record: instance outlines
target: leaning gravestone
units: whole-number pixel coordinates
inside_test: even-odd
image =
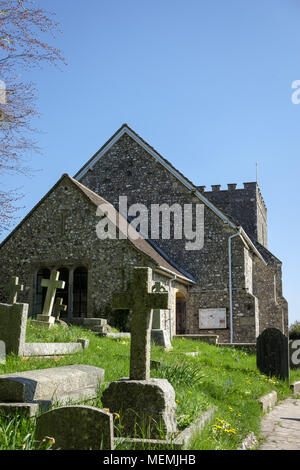
[[[65,286],[65,282],[59,280],[59,275],[61,274],[55,269],[51,271],[50,279],[42,279],[41,284],[42,287],[46,287],[47,291],[42,314],[37,315],[37,320],[34,322],[41,327],[49,329],[53,327],[55,322],[55,318],[52,314],[57,289],[63,289]]]
[[[256,356],[257,354],[257,367],[263,374],[276,377],[282,380],[289,380],[289,353],[288,338],[279,330],[275,328],[268,328],[263,331],[257,339]]]
[[[113,417],[111,413],[89,406],[69,406],[55,409],[47,412],[37,417],[36,424],[35,440],[41,443],[51,436],[54,440],[53,450],[114,450],[113,425]]]
[[[8,304],[0,304],[0,340],[4,342],[6,347],[6,354],[11,354],[22,355],[25,342],[27,317],[28,315],[28,304],[23,304],[17,303],[17,294],[23,290],[23,285],[19,285],[19,277],[12,277],[11,281],[8,287],[9,293],[9,297]]]
[[[112,412],[119,413],[121,418],[123,436],[136,437],[140,436],[148,438],[161,437],[161,431],[167,436],[176,432],[177,426],[175,412],[176,407],[174,389],[166,379],[150,379],[150,338],[152,318],[152,309],[169,309],[169,297],[167,292],[151,293],[152,277],[152,270],[148,268],[134,268],[133,280],[130,289],[126,292],[113,295],[113,308],[120,309],[132,310],[131,329],[130,379],[125,378],[112,382],[102,395],[103,406]]]

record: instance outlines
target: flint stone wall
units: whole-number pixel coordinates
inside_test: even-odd
[[[119,196],[128,196],[128,206],[135,203],[144,204],[150,212],[151,204],[167,204],[171,206],[176,203],[181,205],[202,203],[192,193],[130,137],[124,134],[96,164],[81,179],[82,183],[111,202],[115,207],[119,208]],[[198,308],[227,308],[227,319],[229,319],[228,270],[228,237],[235,233],[219,219],[209,208],[205,206],[204,213],[205,232],[204,247],[199,251],[189,251],[185,249],[186,240],[164,240],[160,239],[154,241],[179,265],[196,278],[198,284],[190,289],[187,304],[187,334],[218,334],[221,342],[230,342],[229,326],[226,330],[199,330]],[[259,333],[268,325],[277,324],[283,332],[287,326],[287,312],[286,301],[282,296],[281,273],[281,264],[279,259],[276,267],[272,265],[265,267],[263,261],[252,254],[245,256],[245,248],[240,239],[235,238],[232,242],[232,255],[234,342],[254,342]],[[259,227],[266,227],[264,209],[259,192],[255,185],[255,197],[261,213],[255,223],[255,204],[250,201],[252,228],[245,227],[253,239],[267,245],[267,233],[262,237]],[[251,184],[246,191],[248,197],[254,190]],[[275,272],[277,273],[274,290],[272,282]],[[262,245],[260,249],[270,253]],[[252,261],[251,269],[249,262],[249,255]],[[274,308],[276,296],[278,306]],[[252,269],[252,283],[250,278]]]
[[[113,291],[120,291],[131,278],[132,269],[136,266],[156,267],[154,261],[139,251],[127,240],[100,240],[96,234],[96,227],[100,219],[96,215],[96,206],[86,200],[84,196],[66,177],[53,191],[24,221],[0,247],[0,263],[2,267],[0,273],[0,301],[5,300],[7,296],[5,288],[11,277],[17,273],[21,281],[25,284],[24,291],[18,295],[18,302],[24,302],[29,303],[29,317],[35,313],[36,274],[41,267],[54,268],[71,268],[83,266],[88,269],[88,288],[87,311],[89,317],[108,317],[111,321],[111,299]],[[65,214],[65,226],[62,234],[61,228],[61,213]]]

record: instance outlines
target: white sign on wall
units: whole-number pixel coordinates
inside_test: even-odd
[[[202,329],[224,329],[227,327],[226,320],[226,308],[209,308],[205,309],[199,309],[199,328]]]

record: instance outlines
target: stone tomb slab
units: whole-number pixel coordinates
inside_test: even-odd
[[[68,366],[39,370],[35,370],[17,373],[2,375],[0,377],[0,402],[21,403],[33,402],[38,403],[42,406],[48,406],[57,402],[66,404],[71,401],[76,401],[93,398],[97,396],[100,384],[104,381],[104,370],[97,367],[85,365],[72,365]]]
[[[54,438],[55,442],[52,448],[55,450],[113,450],[114,446],[113,429],[113,418],[112,414],[94,407],[86,406],[68,406],[55,409],[45,413],[37,417],[36,426],[35,438],[39,443],[48,437]]]
[[[132,380],[124,378],[118,381],[110,383],[109,387],[102,393],[102,402],[104,407],[109,409],[111,412],[120,414],[123,427],[122,434],[127,437],[160,438],[162,433],[167,437],[177,432],[177,424],[175,414],[176,409],[175,392],[170,383],[165,379],[152,378],[148,380]]]

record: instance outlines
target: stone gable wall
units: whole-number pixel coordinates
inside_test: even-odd
[[[39,267],[55,268],[64,267],[68,268],[82,266],[88,267],[88,316],[103,316],[110,306],[112,292],[120,289],[127,284],[131,276],[132,269],[136,266],[145,266],[154,267],[154,263],[140,252],[127,240],[99,240],[96,235],[96,224],[100,221],[96,214],[96,207],[85,199],[84,195],[68,180],[63,180],[60,184],[23,223],[0,248],[0,298],[2,302],[7,299],[5,287],[11,276],[16,275],[20,277],[20,281],[26,285],[24,294],[19,295],[18,302],[30,302],[30,315],[34,310],[34,293],[36,274]],[[66,214],[64,234],[61,230],[61,210]]]
[[[109,150],[82,178],[81,182],[119,208],[119,196],[127,196],[129,205],[138,203],[143,204],[150,210],[151,204],[181,204],[198,204],[202,202],[130,137],[125,134]],[[186,240],[166,240],[160,239],[154,241],[168,256],[197,280],[197,285],[189,288],[189,295],[187,301],[187,334],[220,334],[220,341],[230,342],[230,330],[199,330],[199,308],[227,308],[227,322],[229,326],[229,307],[228,238],[235,232],[230,228],[205,205],[204,213],[205,235],[203,249],[196,251],[186,251],[185,246]],[[233,295],[234,341],[254,342],[259,326],[257,321],[259,317],[262,325],[274,322],[281,323],[281,313],[274,306],[274,292],[272,293],[269,281],[270,267],[254,269],[254,257],[259,267],[263,262],[251,254],[252,264],[245,256],[245,247],[240,239],[234,238],[232,244],[232,271]],[[222,198],[224,194],[234,193],[234,198],[228,201],[238,212],[240,220],[244,220],[244,229],[255,239],[259,238],[257,230],[257,198],[261,197],[260,206],[265,207],[256,184],[247,183],[244,190],[224,191],[216,191],[209,193]],[[281,281],[278,276],[277,283],[279,297]],[[253,281],[256,276],[256,285],[260,284],[260,288],[255,290]],[[251,293],[251,269],[253,288]]]

